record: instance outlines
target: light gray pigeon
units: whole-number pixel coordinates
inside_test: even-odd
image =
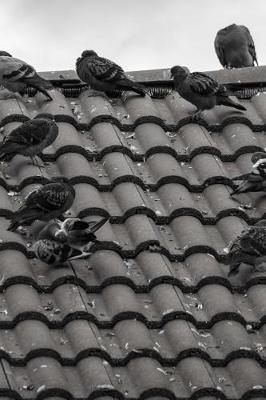
[[[47,90],[53,89],[53,85],[47,80],[46,80],[39,75],[32,66],[21,60],[13,57],[8,53],[4,51],[0,51],[0,84],[10,91],[15,92],[19,92],[20,94],[24,94],[27,88],[33,88],[42,93],[46,96],[49,101],[53,100],[51,96]]]

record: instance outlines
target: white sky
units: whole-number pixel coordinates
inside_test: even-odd
[[[249,28],[255,42],[259,64],[266,64],[266,0],[261,0],[0,0],[0,16],[1,48],[33,65],[39,71],[74,69],[76,59],[84,49],[93,49],[100,55],[111,59],[128,71],[171,67],[176,64],[186,65],[193,71],[213,70],[221,68],[215,53],[213,43],[217,30],[232,23],[243,24]]]

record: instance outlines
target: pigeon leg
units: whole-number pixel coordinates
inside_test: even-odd
[[[227,275],[228,277],[238,274],[240,265],[241,263],[241,261],[239,261],[232,263],[230,266],[230,267],[229,271]]]
[[[31,156],[32,165],[40,168],[45,168],[45,166],[39,164],[34,156],[32,158]]]
[[[121,98],[123,103],[126,103],[130,96],[129,96],[127,91],[123,91],[121,94]]]
[[[43,88],[39,86],[31,85],[33,88],[37,90],[37,92],[41,92],[45,97],[46,95],[47,100],[45,101],[53,101],[53,99],[47,91],[48,90],[46,90]]]
[[[235,195],[238,193],[236,191],[232,191],[230,194],[230,197],[235,201],[238,203],[242,203],[238,200],[240,199],[235,198]]]
[[[265,272],[266,270],[265,268],[266,264],[265,265],[266,260],[266,256],[262,256],[260,257],[259,257],[255,260],[254,265],[254,270],[252,271],[257,272]]]
[[[125,103],[131,98],[135,97],[139,97],[140,96],[132,91],[122,91],[121,96],[122,102]]]
[[[237,199],[234,195],[236,194],[232,192],[231,194],[230,192],[230,195],[231,199],[240,205],[243,209],[248,209],[246,210],[253,208],[255,208],[250,205],[252,204],[243,204],[241,200]],[[239,194],[241,194],[240,192]]]
[[[201,115],[200,115],[202,111],[203,110],[197,109],[194,113],[190,114],[192,115],[190,116],[192,121],[198,121],[201,117]]]

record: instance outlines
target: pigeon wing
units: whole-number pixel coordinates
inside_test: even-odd
[[[219,32],[218,32],[215,39],[214,45],[217,56],[222,66],[225,67],[227,64],[225,58],[224,50],[223,46],[222,39],[220,36]]]
[[[258,65],[257,57],[256,53],[255,46],[253,39],[248,28],[244,26],[241,26],[244,33],[246,37],[248,46],[249,52],[251,55],[253,59],[256,63]]]
[[[189,75],[187,79],[188,79],[188,83],[190,87],[193,92],[199,95],[205,96],[209,96],[216,95],[220,89],[220,86],[218,82],[209,76],[203,73],[198,72],[194,72]]]
[[[11,57],[10,56],[6,63],[5,63],[4,67],[3,76],[2,74],[3,79],[14,81],[19,81],[24,82],[25,80],[26,79],[34,77],[36,73],[35,69],[30,65],[26,63],[21,60]]]
[[[119,80],[123,78],[125,78],[125,74],[123,70],[120,66],[109,60],[105,58],[101,57],[95,57],[90,60],[87,64],[91,74],[96,78],[98,79],[98,80],[111,82]]]
[[[64,188],[66,187],[55,183],[53,184],[51,183],[31,192],[26,199],[26,205],[31,207],[40,209],[48,212],[60,209],[64,205],[67,200],[69,196],[69,192]]]
[[[44,135],[41,133],[43,133],[40,128],[40,124],[36,123],[37,121],[35,120],[31,120],[33,121],[28,121],[12,131],[7,138],[8,141],[23,145],[27,145],[32,146],[37,145],[44,139]]]

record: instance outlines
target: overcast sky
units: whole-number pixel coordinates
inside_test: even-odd
[[[233,23],[244,24],[249,28],[255,42],[259,64],[266,64],[266,48],[265,44],[266,32],[266,0],[261,0],[0,0],[0,10],[1,48],[30,63],[39,71],[62,70],[74,69],[76,59],[84,49],[93,49],[100,55],[111,59],[122,66],[127,71],[163,68],[168,68],[175,64],[187,65],[191,70],[212,70],[219,69],[220,65],[216,56],[213,43],[217,30]]]

